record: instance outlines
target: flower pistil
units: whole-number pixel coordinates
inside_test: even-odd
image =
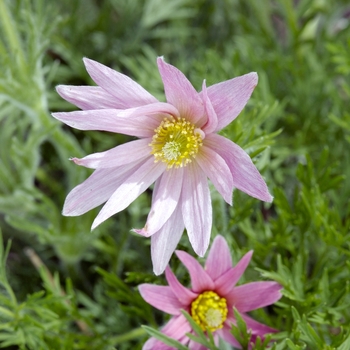
[[[210,329],[212,332],[223,327],[223,324],[227,317],[228,310],[227,307],[226,299],[221,297],[216,293],[212,291],[205,291],[198,296],[191,304],[191,315],[194,320],[203,330]]]

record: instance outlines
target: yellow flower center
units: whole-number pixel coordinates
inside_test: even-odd
[[[183,118],[178,119],[172,118],[165,118],[156,130],[151,143],[152,151],[156,162],[161,161],[167,164],[168,169],[174,167],[176,168],[185,166],[192,161],[195,157],[202,143],[203,132],[199,129],[195,129],[195,126]]]
[[[219,295],[212,291],[207,291],[202,293],[192,302],[191,307],[191,315],[194,320],[203,330],[210,329],[212,332],[223,327],[223,324],[227,317],[228,310],[225,298],[221,298]]]

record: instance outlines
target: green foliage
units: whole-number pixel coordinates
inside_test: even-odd
[[[33,0],[1,0],[0,5],[0,225],[6,244],[0,243],[0,347],[26,349],[140,349],[149,334],[176,348],[187,348],[157,331],[169,318],[144,302],[137,291],[137,285],[144,283],[166,284],[164,278],[152,275],[148,240],[130,233],[131,228],[143,226],[151,203],[151,190],[143,194],[128,208],[90,233],[90,226],[98,210],[74,218],[61,216],[61,210],[67,193],[89,176],[90,171],[72,163],[67,159],[105,150],[130,140],[126,136],[99,132],[82,132],[64,127],[49,115],[54,111],[68,111],[76,108],[58,96],[54,89],[57,84],[87,85],[93,83],[84,68],[81,58],[89,57],[128,75],[162,101],[164,97],[163,86],[154,60],[161,55],[184,72],[196,88],[200,89],[203,79],[210,85],[253,71],[259,74],[259,83],[245,109],[222,133],[245,149],[263,175],[274,197],[273,204],[264,204],[237,190],[234,194],[234,204],[230,208],[213,188],[213,236],[219,232],[227,238],[235,263],[247,251],[254,249],[253,260],[239,283],[262,279],[275,280],[283,286],[283,298],[274,306],[252,312],[253,318],[281,331],[263,340],[255,339],[254,349],[292,350],[307,349],[346,350],[350,348],[350,295],[349,291],[350,219],[350,161],[349,157],[350,127],[349,99],[350,95],[350,26],[348,1],[302,0],[217,1],[213,0],[100,0],[57,1]],[[189,336],[209,349],[232,349],[222,341],[215,345],[211,334],[202,331],[186,312],[185,315],[195,331]],[[246,349],[252,336],[236,311],[237,324],[231,331]],[[175,257],[170,261],[179,280],[186,285],[189,278]],[[187,236],[183,235],[178,248],[192,252]]]
[[[235,307],[234,306],[233,311],[237,324],[232,326],[231,332],[235,338],[241,346],[243,350],[247,350],[251,349],[256,350],[262,350],[269,346],[271,339],[271,335],[266,335],[263,340],[259,337],[254,337],[251,333],[246,324],[244,320]],[[271,349],[275,349],[275,345]]]
[[[6,262],[10,248],[11,243],[9,241],[4,252],[2,237],[0,233],[0,258],[1,264],[0,266],[1,284],[0,305],[1,303],[0,314],[1,323],[0,346],[3,348],[12,345],[17,345],[22,349],[26,348],[49,349],[50,338],[52,338],[52,334],[56,334],[56,338],[61,330],[64,317],[62,311],[60,315],[56,310],[65,311],[65,304],[66,300],[61,296],[47,295],[42,291],[33,293],[27,297],[25,301],[21,302],[18,301],[13,290],[8,282],[6,274]]]
[[[248,330],[246,324],[244,320],[241,316],[236,308],[234,308],[234,314],[237,324],[236,326],[232,324],[232,333],[242,347],[242,349],[248,349],[249,343],[251,336],[251,335]]]

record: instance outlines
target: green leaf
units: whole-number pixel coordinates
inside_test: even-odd
[[[342,344],[338,347],[337,346],[337,350],[346,350],[350,349],[350,334],[349,334]]]

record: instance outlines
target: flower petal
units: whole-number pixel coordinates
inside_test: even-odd
[[[147,303],[160,310],[169,314],[174,315],[178,315],[182,313],[180,311],[184,306],[179,300],[170,287],[166,286],[159,286],[151,284],[142,284],[138,286],[138,288],[140,293],[142,297]]]
[[[120,108],[116,102],[114,97],[100,87],[96,86],[79,86],[61,85],[57,85],[56,89],[59,95],[66,100],[71,103],[83,110]]]
[[[231,333],[231,324],[228,324],[227,320],[222,328],[217,330],[216,333],[226,342],[238,349],[241,349],[242,347],[241,345]]]
[[[71,158],[76,164],[90,168],[96,169],[99,168],[109,168],[121,166],[127,164],[149,157],[151,153],[151,149],[148,145],[153,140],[150,138],[144,138],[123,144],[104,152],[95,153],[87,156],[81,159],[77,158]]]
[[[185,118],[194,124],[198,123],[204,116],[204,110],[201,98],[192,85],[182,72],[175,67],[164,62],[163,58],[159,57],[157,60],[159,71],[163,81],[165,93],[168,102],[175,106],[179,110],[181,117]]]
[[[230,169],[223,158],[219,154],[208,147],[202,145],[199,152],[196,157],[195,160],[200,166],[203,171],[209,178],[217,190],[223,197],[228,204],[232,205],[232,201],[233,181]]]
[[[185,337],[185,334],[191,331],[191,327],[187,320],[186,319],[183,314],[178,315],[180,316],[176,316],[171,319],[161,330],[163,333],[170,337],[179,341],[184,342],[182,341]],[[185,309],[186,312],[189,309]]]
[[[245,106],[258,82],[258,76],[256,72],[251,72],[251,73],[240,76],[227,81],[210,86],[206,91],[218,118],[218,124],[215,131],[219,131],[233,121],[239,114]]]
[[[172,317],[168,322],[160,331],[169,337],[170,337],[184,344],[188,343],[188,338],[185,334],[191,332],[191,327],[184,316],[182,315]],[[173,350],[174,348],[166,345],[162,342],[152,337],[143,346],[142,350]]]
[[[168,265],[165,270],[165,274],[167,281],[173,292],[177,297],[182,304],[186,305],[190,305],[192,301],[198,297],[198,295],[182,285],[178,280]]]
[[[250,311],[273,304],[283,296],[280,291],[282,288],[282,286],[275,282],[267,281],[269,282],[253,282],[249,283],[236,287],[231,291],[227,297],[234,305],[240,313]]]
[[[107,201],[108,199],[119,186],[132,174],[139,168],[141,162],[137,162],[119,167],[107,169],[96,169],[91,176],[82,183],[74,188],[68,195],[66,198],[63,209],[62,214],[66,216],[76,216],[81,215]]]
[[[208,96],[207,91],[205,80],[203,81],[201,97],[202,96],[204,108],[207,116],[207,120],[205,124],[201,129],[206,133],[204,134],[209,134],[215,131],[217,127],[218,123],[218,118],[210,100]]]
[[[252,257],[253,251],[250,251],[246,254],[245,254],[235,267],[231,268],[226,272],[219,277],[215,282],[216,290],[220,295],[224,295],[228,302],[235,303],[235,299],[229,294],[234,287],[246,269]]]
[[[145,343],[142,348],[142,350],[174,350],[174,348],[170,346],[169,346],[157,339],[153,337],[150,337]]]
[[[107,92],[114,96],[115,102],[118,106],[118,108],[123,109],[140,106],[151,103],[158,102],[156,98],[149,93],[137,83],[127,76],[116,71],[104,65],[85,57],[83,60],[87,70],[92,79]]]
[[[140,137],[152,137],[154,134],[154,129],[158,127],[164,117],[160,116],[147,116],[131,118],[127,118],[118,116],[120,110],[112,109],[102,109],[98,110],[80,111],[66,112],[52,113],[53,117],[74,128],[81,130],[95,130],[106,131]]]
[[[267,334],[271,333],[275,333],[279,331],[264,324],[258,322],[253,319],[247,315],[243,314],[242,313],[242,317],[246,323],[248,329],[252,331],[252,334],[258,336],[263,337]]]
[[[151,237],[151,254],[153,266],[153,270],[156,275],[163,273],[183,233],[184,229],[184,224],[182,218],[181,209],[179,206],[158,232],[154,233]]]
[[[204,255],[209,245],[212,222],[212,210],[210,194],[206,176],[205,174],[195,162],[193,162],[184,167],[184,177],[183,188],[181,196],[182,206],[182,212],[185,225],[192,246],[195,252],[200,256]]]
[[[206,262],[205,269],[214,282],[225,272],[232,268],[232,261],[231,257],[230,250],[224,237],[220,235],[217,235],[214,240],[210,249]]]
[[[199,343],[192,340],[190,340],[188,347],[188,349],[193,350],[207,350],[207,348],[203,345]]]
[[[203,144],[215,151],[225,160],[231,171],[234,187],[235,187],[253,197],[267,202],[271,202],[273,198],[269,193],[265,182],[247,153],[240,147],[231,141],[219,135],[213,134],[209,134],[204,140]]]
[[[171,115],[177,117],[179,117],[179,111],[172,105],[168,103],[160,102],[156,102],[158,103],[154,103],[143,106],[132,108],[127,109],[119,111],[118,114],[119,117],[137,117],[144,116],[161,115],[161,118],[163,118],[167,116],[167,115]]]
[[[154,134],[154,130],[159,126],[163,119],[170,115],[178,116],[179,112],[176,108],[168,103],[158,102],[144,106],[122,110],[118,109],[100,109],[85,111],[64,112],[58,113],[52,113],[52,116],[66,124],[74,128],[82,130],[98,130],[109,131],[139,137],[152,137]]]
[[[124,182],[112,195],[97,216],[92,225],[92,229],[96,228],[100,224],[108,218],[124,209],[142,193],[163,173],[166,167],[163,163],[154,163],[154,157],[151,157],[138,168],[136,172],[130,175]]]
[[[192,287],[192,291],[196,293],[201,293],[201,292],[214,289],[214,283],[209,275],[202,267],[197,260],[187,253],[177,249],[176,254],[180,260],[187,268],[190,274]]]
[[[164,172],[161,177],[157,181],[153,192],[152,205],[151,209],[148,215],[147,222],[143,230],[145,235],[149,236],[161,229],[162,227],[168,220],[173,213],[178,204],[181,192],[183,179],[183,168],[177,169],[170,169]],[[184,228],[182,217],[178,217],[182,227],[182,233]],[[179,206],[179,215],[181,215],[181,206]],[[171,230],[171,227],[167,228]]]

